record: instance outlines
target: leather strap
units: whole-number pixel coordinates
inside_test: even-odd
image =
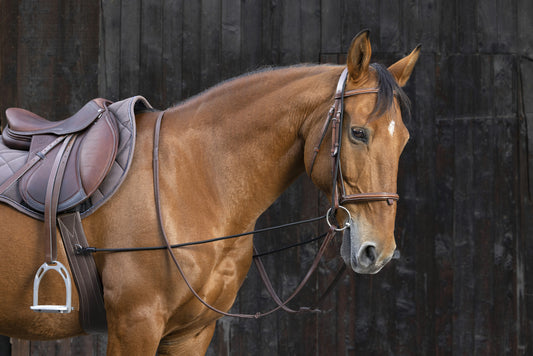
[[[280,308],[290,313],[310,312],[315,312],[320,311],[317,308],[301,307],[297,310],[290,309],[285,305],[289,302],[301,291],[317,268],[319,262],[326,250],[326,249],[330,242],[336,236],[335,226],[331,226],[313,261],[311,266],[306,274],[300,283],[289,297],[284,301],[282,301],[273,288],[269,277],[259,257],[255,257],[254,261],[265,286],[270,295],[278,306],[270,311],[259,315],[262,316],[266,316],[280,309]],[[329,294],[332,288],[328,288],[325,295]],[[337,277],[333,282],[331,287],[338,281]],[[321,302],[324,297],[323,295],[320,299]]]
[[[392,205],[394,201],[399,201],[399,195],[395,193],[380,192],[378,193],[363,193],[348,195],[342,195],[339,204],[350,203],[355,203],[371,201],[387,201],[388,205]]]
[[[75,140],[73,138],[77,136],[73,134],[66,137],[61,146],[54,162],[47,186],[44,215],[45,229],[45,245],[46,263],[51,264],[57,260],[57,226],[56,224],[57,208],[62,181],[69,156]]]
[[[102,283],[95,264],[94,257],[90,254],[82,254],[78,253],[80,246],[87,246],[87,240],[83,228],[79,212],[62,214],[58,216],[58,224],[72,274],[78,291],[79,299],[79,309],[80,323],[83,330],[88,333],[105,333],[107,329],[106,311],[103,296],[103,290]]]
[[[261,276],[265,282],[266,288],[279,306],[267,312],[251,314],[236,314],[223,311],[207,303],[194,289],[182,269],[173,251],[164,227],[164,223],[162,215],[160,199],[159,172],[159,145],[161,126],[162,121],[165,111],[161,111],[156,121],[154,131],[153,164],[154,196],[158,221],[161,233],[170,256],[187,286],[196,299],[209,309],[221,315],[235,317],[251,319],[255,319],[269,315],[282,308],[287,311],[292,312],[298,312],[286,307],[286,304],[298,294],[316,269],[321,258],[330,242],[336,234],[335,226],[331,226],[310,268],[305,276],[293,293],[283,302],[276,294],[260,260],[257,266]],[[301,308],[300,311],[306,311],[310,308]]]

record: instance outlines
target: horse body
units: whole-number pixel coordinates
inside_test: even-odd
[[[310,170],[310,160],[342,68],[338,66],[299,66],[256,73],[220,85],[165,112],[161,133],[160,153],[162,213],[170,243],[180,243],[251,231],[258,217],[302,172]],[[208,346],[219,314],[208,309],[193,297],[165,250],[94,255],[102,279],[108,324],[108,354],[203,354]],[[29,339],[54,339],[82,334],[77,313],[61,314],[40,314],[30,310],[34,273],[43,260],[43,223],[21,215],[6,205],[1,205],[3,247],[0,268],[3,284],[0,296],[0,334]],[[112,199],[82,222],[91,247],[112,247],[161,246],[162,239],[155,208],[152,173],[152,148],[155,122],[159,112],[139,114],[136,119],[138,130],[135,154],[129,176]],[[374,95],[366,95],[359,100],[346,102],[347,133],[357,126],[369,131],[372,141],[365,144],[350,136],[343,137],[343,175],[349,191],[394,191],[399,155],[408,136],[395,101],[392,110],[398,111],[389,120],[367,120],[376,100]],[[196,246],[174,249],[175,254],[193,287],[204,300],[219,309],[229,310],[250,266],[252,257],[252,241],[248,236]],[[395,248],[393,236],[395,209],[383,201],[348,207],[352,217],[352,228],[344,234],[343,256],[352,267],[366,273],[375,273],[390,259]],[[378,86],[377,79],[359,52],[352,54],[349,87]],[[320,152],[311,178],[326,194],[331,195],[331,172],[329,152]],[[40,299],[54,303],[64,292],[62,280],[43,280]],[[397,80],[407,80],[418,55],[418,51],[394,73]],[[367,34],[357,36],[351,48],[370,57]],[[58,261],[68,265],[60,241]],[[73,303],[78,300],[74,288]],[[353,157],[363,157],[354,163]]]

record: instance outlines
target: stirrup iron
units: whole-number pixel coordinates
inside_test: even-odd
[[[33,306],[29,307],[34,311],[48,313],[70,313],[73,309],[71,305],[72,290],[71,285],[71,279],[67,270],[63,264],[57,261],[55,261],[50,264],[46,262],[39,268],[34,278],[33,297]],[[39,305],[38,301],[39,287],[42,278],[49,270],[54,270],[58,272],[64,280],[66,292],[66,305]]]

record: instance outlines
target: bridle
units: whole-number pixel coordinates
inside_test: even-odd
[[[348,210],[343,206],[344,204],[355,203],[379,201],[386,201],[390,205],[399,200],[399,196],[397,193],[381,192],[346,194],[344,181],[342,173],[340,155],[342,139],[342,134],[344,114],[344,99],[348,97],[364,94],[375,93],[379,93],[379,88],[364,88],[345,91],[348,72],[346,67],[342,73],[337,84],[334,103],[329,111],[318,143],[314,148],[309,170],[309,176],[311,177],[315,162],[323,142],[327,134],[329,128],[331,125],[331,136],[332,180],[331,207],[326,215],[328,224],[331,228],[330,216],[332,219],[338,209],[343,209],[348,218],[345,221],[343,228],[336,228],[336,231],[342,231],[349,227],[351,222],[351,216]]]
[[[125,252],[166,249],[187,286],[196,299],[209,309],[221,315],[243,318],[251,318],[255,319],[269,315],[278,310],[282,309],[290,313],[307,312],[317,312],[317,309],[302,307],[297,310],[290,309],[287,305],[302,289],[316,269],[327,247],[338,231],[342,231],[349,227],[351,222],[350,213],[342,204],[379,201],[387,201],[390,206],[399,199],[399,194],[384,192],[351,194],[347,195],[344,186],[341,169],[340,158],[344,108],[344,98],[362,94],[379,93],[379,88],[370,88],[345,91],[345,86],[348,72],[346,68],[340,76],[337,86],[334,103],[328,113],[320,139],[314,150],[309,171],[310,176],[322,144],[331,124],[332,138],[331,156],[332,160],[332,205],[325,216],[254,231],[200,241],[171,245],[165,230],[161,209],[159,181],[159,143],[162,120],[166,110],[159,113],[154,130],[153,167],[154,192],[156,212],[161,233],[165,242],[165,246],[129,248],[102,248],[86,247],[78,245],[75,246],[77,254],[86,254],[100,252]],[[266,272],[259,255],[254,247],[256,266],[268,292],[276,303],[277,307],[266,312],[253,314],[234,314],[220,310],[206,302],[194,289],[182,269],[172,249],[239,237],[278,229],[319,220],[324,218],[328,221],[329,229],[308,271],[300,283],[289,297],[283,301],[276,293]],[[344,210],[348,218],[343,227],[339,229],[335,222],[330,221],[335,215],[338,209]],[[333,288],[344,272],[347,265],[343,264],[333,281],[319,300],[319,304]]]

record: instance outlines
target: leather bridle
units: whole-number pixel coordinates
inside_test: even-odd
[[[349,216],[343,227],[335,230],[341,231],[349,227],[351,218],[348,210],[343,206],[344,204],[355,203],[379,201],[386,201],[390,205],[399,200],[399,196],[397,193],[385,192],[358,193],[356,194],[346,194],[344,181],[342,173],[340,155],[342,139],[344,112],[344,99],[348,97],[379,92],[379,88],[364,88],[345,91],[346,82],[348,74],[347,68],[345,68],[342,73],[338,81],[333,104],[329,111],[318,143],[314,148],[309,170],[309,176],[311,176],[317,156],[330,126],[331,126],[331,138],[332,178],[331,207],[328,211],[327,216],[327,222],[331,227],[329,216],[334,217],[336,211],[340,208]]]

